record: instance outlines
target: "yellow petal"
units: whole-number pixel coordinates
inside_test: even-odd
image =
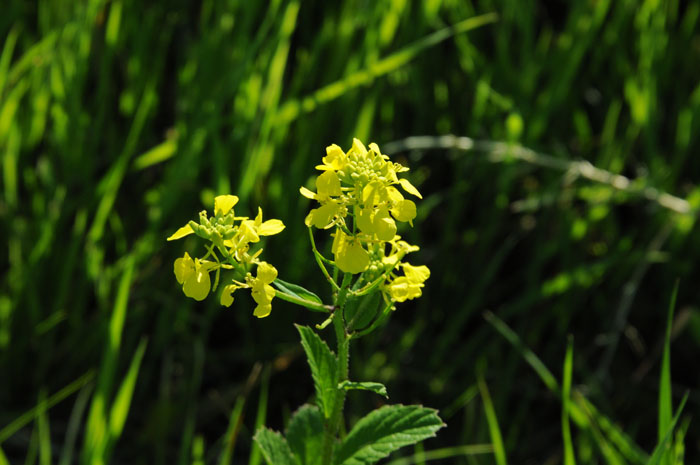
[[[262,223],[258,229],[258,234],[265,236],[274,235],[279,233],[286,228],[281,220],[276,219],[272,219]]]
[[[388,241],[394,238],[397,228],[395,222],[389,215],[387,209],[380,209],[375,215],[373,221],[374,231],[378,239],[384,241]]]
[[[367,206],[371,207],[377,205],[381,203],[387,199],[387,195],[386,188],[381,181],[372,181],[363,188],[362,195],[363,203]]]
[[[223,195],[215,197],[215,215],[225,215],[238,203],[239,199],[237,196],[231,195]]]
[[[276,295],[274,288],[268,284],[263,284],[260,280],[256,280],[252,287],[251,293],[253,298],[257,304],[262,305],[269,304]]]
[[[392,282],[389,287],[389,292],[391,296],[394,301],[401,302],[405,301],[408,297],[408,280],[404,277],[399,277]]]
[[[365,271],[369,265],[370,261],[368,252],[366,251],[358,241],[344,241],[343,246],[342,245],[335,256],[335,262],[339,269],[345,272],[356,274]]]
[[[319,229],[324,228],[329,224],[337,212],[337,206],[334,202],[330,202],[316,209],[313,209],[306,218],[305,222],[308,227],[312,225]]]
[[[399,179],[399,182],[405,191],[421,199],[422,199],[422,195],[420,193],[408,180],[404,178],[405,179]]]
[[[405,199],[404,198],[403,196],[394,186],[390,186],[386,188],[386,192],[389,199],[392,204],[395,204]]]
[[[356,211],[356,222],[358,227],[363,233],[370,234],[374,234],[374,227],[372,219],[372,215],[373,211],[371,208],[364,208]]]
[[[341,195],[341,188],[340,181],[335,171],[330,170],[325,172],[318,176],[316,180],[316,185],[318,194],[325,197],[330,196],[337,196]]]
[[[334,238],[332,246],[332,253],[335,255],[344,245],[346,235],[345,234],[340,228],[336,228],[336,231],[334,235]]]
[[[416,216],[416,207],[415,203],[409,200],[405,199],[395,205],[391,210],[392,215],[399,221],[406,222],[411,222]]]
[[[184,257],[176,259],[174,263],[174,273],[179,284],[183,284],[195,271],[195,267],[194,262],[186,251]]]
[[[234,302],[233,293],[239,287],[235,285],[229,285],[225,286],[221,295],[220,302],[222,306],[228,307]]]
[[[309,199],[315,199],[317,194],[303,186],[301,187],[300,188],[300,192],[302,195],[303,196]]]
[[[405,263],[403,266],[403,270],[406,277],[410,282],[415,283],[422,283],[427,280],[430,276],[430,271],[428,267],[424,265],[419,266],[415,266]]]
[[[269,304],[262,305],[263,304],[256,306],[255,310],[254,311],[254,316],[261,318],[267,317],[271,312],[271,305]]]
[[[272,283],[277,277],[278,273],[275,267],[265,262],[261,262],[257,268],[257,279],[266,284]]]
[[[167,241],[171,241],[181,239],[181,238],[191,234],[195,232],[194,231],[189,224],[178,229],[174,234],[167,238]]]
[[[254,221],[250,220],[244,220],[241,224],[239,228],[239,232],[241,235],[242,241],[246,243],[259,241],[259,237],[256,230]]]
[[[199,266],[194,273],[184,282],[183,289],[185,295],[199,301],[204,300],[208,294],[211,287],[211,283],[209,273]]]
[[[338,170],[342,169],[346,161],[346,155],[338,145],[332,144],[326,148],[326,156],[322,158],[324,165],[315,166],[318,170]]]
[[[362,155],[360,156],[366,155],[367,151],[364,145],[359,139],[355,138],[353,140],[353,144],[351,150],[358,155]]]
[[[417,284],[411,283],[406,277],[398,277],[389,285],[389,292],[393,300],[400,302],[410,299],[416,298],[421,296],[422,292],[421,293],[422,284]]]

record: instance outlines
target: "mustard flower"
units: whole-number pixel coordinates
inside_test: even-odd
[[[277,277],[278,272],[273,266],[265,262],[262,262],[258,265],[256,278],[251,279],[250,284],[252,288],[251,294],[257,305],[254,311],[254,316],[261,318],[268,316],[271,311],[271,302],[276,293],[273,287],[270,285]]]
[[[335,257],[335,264],[342,271],[350,273],[360,273],[366,270],[370,263],[369,253],[365,250],[357,237],[349,236],[344,233],[340,228],[336,228],[335,237],[333,242],[332,251]]]
[[[182,284],[185,295],[199,301],[204,300],[209,293],[211,286],[211,282],[209,272],[216,267],[216,263],[198,259],[192,259],[186,251],[184,256],[175,260],[174,265],[174,272],[178,283]]]
[[[421,296],[424,283],[430,276],[430,269],[426,266],[414,266],[404,262],[401,266],[405,275],[392,280],[388,287],[388,292],[393,301],[402,302],[408,299],[413,299]]]

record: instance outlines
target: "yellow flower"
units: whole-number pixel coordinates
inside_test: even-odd
[[[332,248],[332,251],[335,257],[335,265],[342,271],[355,274],[363,272],[368,268],[370,261],[369,255],[357,238],[346,235],[341,229],[337,228]]]
[[[270,285],[276,278],[278,273],[276,269],[271,265],[265,262],[261,262],[257,268],[257,276],[250,281],[252,297],[258,305],[256,307],[254,311],[254,316],[261,318],[268,316],[271,311],[271,302],[275,295],[275,289]]]
[[[362,232],[366,234],[375,235],[380,241],[389,241],[393,239],[396,233],[397,229],[395,222],[389,215],[388,208],[385,206],[375,209],[371,208],[362,208],[357,212],[356,223]]]
[[[310,227],[312,225],[320,229],[325,228],[332,224],[332,220],[342,211],[341,205],[334,201],[330,200],[320,207],[310,211],[305,220],[305,224]]]
[[[249,244],[259,242],[261,236],[275,235],[285,229],[285,226],[281,220],[274,219],[268,220],[263,222],[263,215],[260,207],[255,220],[243,219],[239,227],[235,229],[235,233],[232,238],[223,241],[223,245],[232,249],[232,253],[236,253],[237,258],[241,258],[240,255],[248,250]]]
[[[393,280],[388,287],[388,292],[393,300],[399,302],[403,302],[408,299],[416,298],[421,296],[424,283],[430,276],[430,271],[427,266],[413,266],[407,263],[402,265],[405,276],[399,277]]]
[[[190,297],[198,301],[204,300],[210,291],[211,285],[211,281],[209,275],[209,271],[216,267],[215,263],[197,259],[193,260],[186,251],[184,256],[175,260],[174,267],[174,272],[178,283],[183,284],[183,291],[187,297]]]

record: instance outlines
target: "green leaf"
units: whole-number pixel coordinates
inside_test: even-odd
[[[281,280],[282,279],[277,278],[273,283],[273,285],[283,292],[298,298],[320,304],[323,304],[322,300],[314,293],[298,285]]]
[[[296,325],[301,337],[302,345],[306,353],[314,382],[317,396],[317,404],[323,413],[325,418],[330,418],[332,410],[338,383],[337,378],[337,358],[315,331],[308,327]]]
[[[435,436],[437,430],[445,426],[435,410],[416,405],[407,406],[401,405],[389,405],[375,410],[357,422],[338,448],[334,462],[339,465],[364,465],[373,463],[387,456],[392,452],[402,447],[416,443],[424,439]]]
[[[386,387],[383,384],[375,382],[352,382],[346,380],[338,385],[338,389],[351,390],[351,389],[362,390],[366,390],[374,392],[388,399],[388,395]]]
[[[323,438],[323,416],[317,406],[307,404],[300,407],[293,415],[286,430],[286,437],[289,443],[291,449],[302,465],[321,465],[321,453]]]
[[[289,445],[283,436],[279,433],[263,427],[256,434],[253,438],[259,447],[266,461],[270,465],[298,465],[295,460]]]
[[[289,283],[279,279],[277,279],[272,283],[277,289],[276,296],[298,305],[303,306],[313,311],[322,312],[327,313],[330,307],[326,307],[317,295],[295,284]]]

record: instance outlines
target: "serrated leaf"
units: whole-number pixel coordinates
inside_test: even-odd
[[[337,358],[315,331],[308,327],[296,325],[301,337],[302,345],[306,353],[314,382],[317,398],[317,403],[325,418],[330,418],[337,388]]]
[[[321,453],[323,438],[323,415],[317,406],[307,404],[300,407],[293,415],[286,430],[286,437],[292,451],[301,464],[306,465],[321,465]]]
[[[295,460],[289,445],[283,436],[279,433],[263,427],[256,434],[253,438],[259,447],[268,465],[298,465]]]
[[[280,290],[285,293],[301,299],[320,304],[323,304],[322,300],[314,293],[298,285],[284,281],[278,278],[272,283]]]
[[[353,389],[358,390],[365,390],[374,392],[386,398],[389,398],[386,387],[382,384],[377,382],[352,382],[346,380],[339,384],[338,387],[340,389],[349,390]]]
[[[416,443],[427,438],[435,436],[435,432],[445,425],[437,414],[436,410],[427,408],[417,405],[389,405],[373,411],[357,422],[338,448],[335,458],[335,463],[339,465],[365,465],[377,462],[399,448]]]

